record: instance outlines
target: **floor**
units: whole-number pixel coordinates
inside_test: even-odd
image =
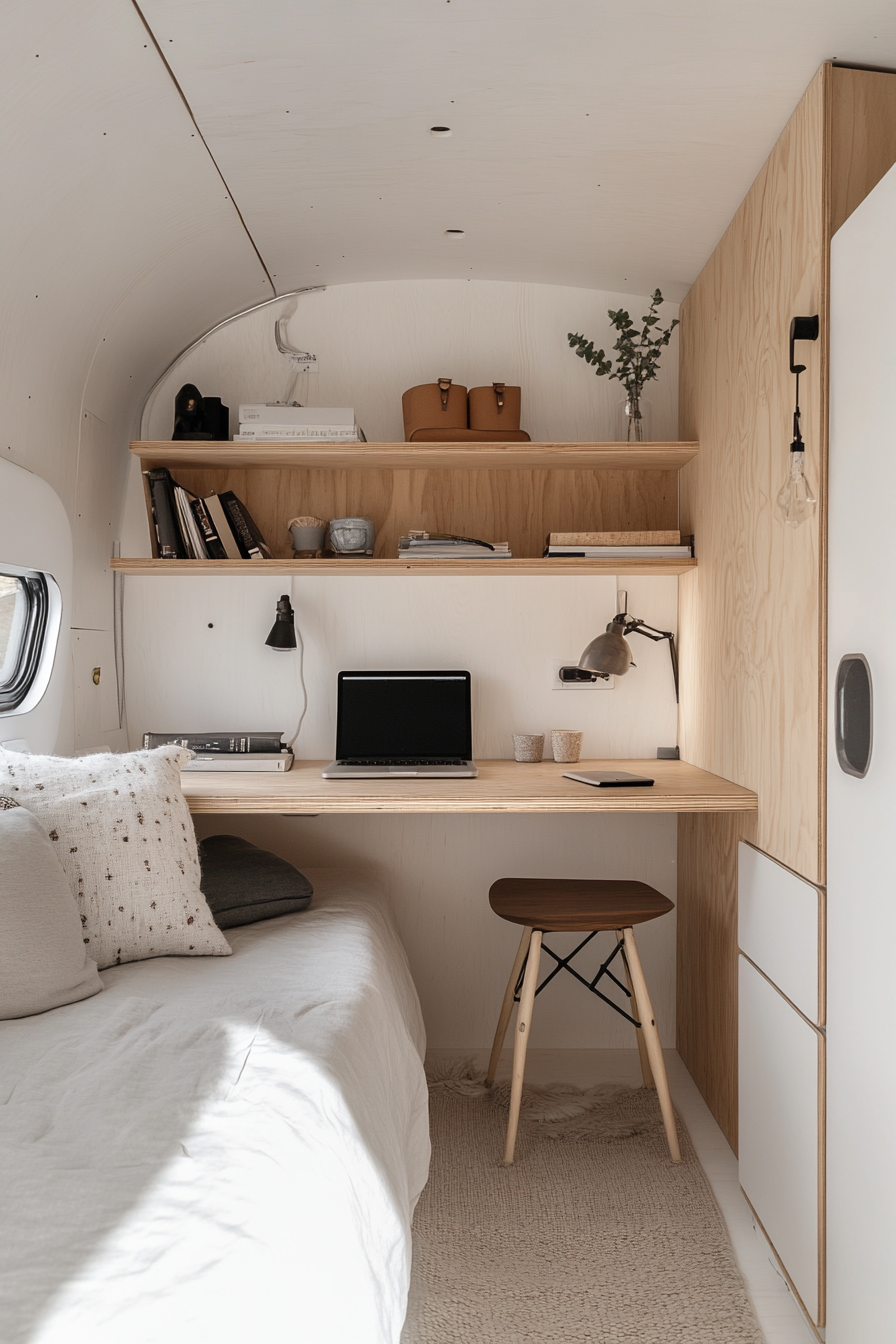
[[[676,1051],[665,1050],[667,1071],[675,1108],[687,1129],[726,1222],[733,1248],[768,1344],[817,1344],[817,1339],[776,1265],[773,1256],[739,1189],[737,1160]],[[544,1084],[560,1081],[583,1087],[609,1081],[640,1085],[641,1077],[637,1050],[541,1050],[532,1048],[528,1051],[526,1077],[529,1082]],[[428,1060],[471,1059],[484,1070],[488,1063],[488,1051],[438,1050],[427,1056]],[[511,1052],[504,1051],[498,1077],[509,1077]]]

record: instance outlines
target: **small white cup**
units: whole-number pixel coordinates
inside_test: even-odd
[[[573,730],[552,730],[551,735],[552,752],[554,761],[562,763],[574,763],[579,761],[583,736],[583,731]]]
[[[518,762],[531,763],[541,762],[543,758],[544,734],[513,734],[513,750],[514,760]]]

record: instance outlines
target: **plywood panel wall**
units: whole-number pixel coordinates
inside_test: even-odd
[[[760,848],[815,883],[825,883],[825,792],[828,269],[831,236],[896,160],[896,76],[827,66],[820,69],[681,310],[680,430],[682,438],[700,439],[701,455],[681,472],[682,530],[694,533],[699,568],[681,579],[679,620],[682,679],[679,740],[684,758],[758,791],[760,806],[751,838]],[[697,817],[679,820],[678,1038],[680,1051],[733,1146],[737,1138],[736,861],[737,824]],[[819,499],[816,515],[796,528],[786,527],[775,500],[788,470],[795,380],[789,371],[789,329],[792,316],[817,314],[822,322],[819,341],[798,346],[797,362],[807,365],[800,392],[808,472]]]
[[[826,255],[825,91],[831,68],[824,67],[815,78],[723,238],[682,307],[681,432],[701,440],[700,459],[682,471],[682,527],[695,533],[700,574],[682,582],[682,692],[680,741],[684,758],[757,790],[760,799],[757,844],[812,881],[823,881],[820,817],[822,803],[819,707],[821,583],[820,552],[823,525],[826,401],[823,394],[827,328]],[[814,516],[797,528],[787,527],[774,501],[788,469],[795,378],[789,373],[788,336],[793,315],[821,315],[822,337],[800,346],[802,411],[808,473],[822,501]]]

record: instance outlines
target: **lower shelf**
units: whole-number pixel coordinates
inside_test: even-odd
[[[499,574],[525,576],[564,576],[586,574],[668,576],[680,575],[696,567],[695,559],[546,559],[538,557],[486,561],[457,559],[407,562],[399,559],[351,558],[234,560],[166,560],[147,558],[124,558],[111,560],[113,570],[130,575],[239,575],[243,574],[380,576],[389,575],[444,575],[479,576]]]

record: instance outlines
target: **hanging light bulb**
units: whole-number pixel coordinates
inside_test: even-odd
[[[783,514],[786,525],[797,526],[810,517],[816,508],[817,501],[805,473],[805,453],[801,430],[801,414],[799,404],[799,376],[807,366],[794,364],[794,340],[816,340],[819,332],[819,320],[817,315],[813,317],[797,317],[792,320],[790,331],[790,371],[796,375],[796,394],[793,421],[793,440],[790,447],[788,475],[777,497],[777,504]]]

